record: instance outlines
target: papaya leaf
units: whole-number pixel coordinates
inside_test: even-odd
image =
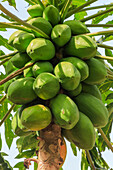
[[[20,162],[16,164],[13,168],[18,168],[20,170],[26,170],[26,168],[24,166],[24,162]]]
[[[0,56],[5,55],[5,54],[1,49],[0,52]]]
[[[111,102],[111,103],[107,105],[107,110],[108,108],[109,115],[113,114],[113,102]]]
[[[16,4],[15,0],[3,0],[2,2],[8,1],[9,5],[14,7],[16,10]]]
[[[74,17],[76,20],[80,20],[84,18],[84,16],[88,15],[87,14],[84,10],[83,12],[77,13],[74,15]]]
[[[106,92],[111,88],[113,88],[113,81],[111,80],[107,80],[99,86],[99,90],[100,90],[102,94]]]
[[[13,50],[12,51],[15,49],[8,44],[8,40],[4,38],[0,35],[0,46],[4,46],[5,47],[9,50]]]
[[[20,153],[15,157],[16,159],[21,158],[27,158],[31,157],[29,158],[33,157],[35,150],[35,149],[31,150],[25,151],[21,153]]]
[[[107,96],[111,94],[112,92],[113,94],[113,91],[111,90],[109,90],[104,93],[102,93],[102,100],[104,104],[111,104],[109,103],[113,102],[113,99],[107,99]]]
[[[75,144],[72,143],[70,144],[74,155],[77,156],[77,150]]]
[[[113,90],[112,93],[108,94],[108,97],[107,95],[106,100],[109,99],[113,99]]]
[[[75,5],[80,6],[84,4],[85,3],[87,2],[84,0],[78,0],[80,1],[76,0],[72,0],[72,4]]]
[[[8,156],[8,154],[4,152],[1,152],[1,155],[4,156]]]
[[[89,165],[87,160],[85,150],[82,150],[82,154],[81,157],[82,155],[81,162],[81,170],[88,170]]]
[[[0,28],[0,31],[8,31],[4,28]]]
[[[24,0],[30,5],[34,5],[34,0]]]
[[[2,148],[2,142],[1,133],[0,136],[0,151]]]
[[[109,49],[105,49],[105,55],[108,56],[113,57],[113,54],[111,50]],[[113,61],[109,60],[106,61],[111,64],[113,67]],[[112,37],[113,39],[113,36]]]

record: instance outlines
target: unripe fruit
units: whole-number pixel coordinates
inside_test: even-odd
[[[34,5],[33,5],[28,8],[27,11],[31,17],[41,17],[43,15],[43,11],[42,7],[38,4]]]

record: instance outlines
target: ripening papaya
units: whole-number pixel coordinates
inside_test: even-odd
[[[75,126],[71,129],[70,130],[64,129],[62,131],[64,138],[65,136],[68,141],[73,143],[80,148],[83,149],[89,150],[93,148],[95,143],[95,132],[94,127],[92,123],[88,117],[84,114],[81,111],[79,114],[80,117],[79,120]]]
[[[43,62],[39,61],[41,62],[37,62],[33,65],[32,70],[34,76],[37,77],[40,73],[47,72],[51,72],[49,73],[53,72],[53,67],[51,63],[46,61],[41,61]]]
[[[67,94],[71,97],[72,97],[76,96],[80,94],[82,90],[82,84],[80,83],[76,89],[69,91],[67,91]]]
[[[55,55],[55,48],[52,42],[49,40],[42,38],[35,38],[35,39],[31,41],[31,42],[27,48],[27,52],[29,56],[30,56],[32,60],[36,61],[43,60],[48,60],[52,59]]]
[[[89,74],[88,78],[84,80],[85,83],[93,85],[97,85],[105,81],[107,76],[107,72],[106,67],[102,62],[95,58],[93,58],[86,61],[86,62],[89,68]]]
[[[92,95],[101,100],[102,100],[102,98],[101,93],[96,85],[91,85],[84,83],[82,83],[82,92],[88,93]]]
[[[43,18],[44,18],[52,24],[53,26],[58,24],[60,20],[60,15],[58,10],[55,6],[51,5],[49,5],[44,9],[43,14]]]
[[[34,18],[26,22],[34,26],[42,31],[49,36],[51,33],[52,29],[52,25],[45,19],[41,17],[36,17],[38,18]],[[34,32],[35,36],[39,38],[42,37],[44,36],[36,32]]]
[[[60,126],[61,127],[65,129],[71,129],[75,126],[79,119],[79,112],[77,107],[73,100],[71,98],[64,94],[58,94],[57,96],[52,99],[51,99],[50,103],[50,107],[52,111],[53,115],[54,122]]]
[[[24,70],[24,77],[34,77],[32,70],[32,66]],[[26,66],[35,62],[32,60],[25,64],[25,66]]]
[[[43,15],[43,8],[38,4],[34,5],[33,5],[28,8],[27,11],[31,17],[42,17]]]
[[[57,25],[52,29],[51,36],[52,41],[58,46],[61,47],[65,45],[71,38],[71,30],[69,26],[65,24],[59,24]]]
[[[22,111],[21,120],[23,125],[27,128],[33,131],[38,131],[45,128],[50,124],[52,119],[52,115],[50,109],[47,107],[43,105],[39,104],[37,105],[31,106],[26,108]]]
[[[65,21],[64,24],[68,25],[71,29],[72,35],[77,35],[82,34],[89,33],[89,31],[85,24],[84,24],[81,22],[77,20],[67,20],[69,21]]]
[[[31,77],[25,77],[27,78],[22,78],[18,79],[10,84],[8,89],[7,98],[11,101],[16,104],[25,104],[30,102],[37,98],[37,96],[34,91],[33,88],[33,84],[35,79]]]
[[[7,64],[5,70],[6,74],[8,75],[14,71],[18,70],[18,68],[14,66],[11,60],[12,59],[10,59]]]
[[[25,52],[27,47],[31,41],[35,38],[34,34],[26,32],[22,31],[24,32],[22,32],[15,37],[13,42],[13,46],[19,51],[21,52]]]
[[[65,61],[59,63],[55,66],[54,71],[54,72],[56,76],[59,80],[61,84],[61,86],[66,90],[70,90],[68,91],[76,89],[80,82],[80,80],[81,76],[79,71],[78,70],[72,63]]]
[[[17,113],[18,112],[16,112],[12,120],[12,128],[14,133],[18,136],[26,136],[30,134],[32,134],[32,132],[30,131],[26,132],[19,128],[18,124]]]
[[[31,58],[26,54],[28,53],[18,53],[14,55],[11,59],[11,61],[15,67],[20,68],[24,67],[24,66],[27,62],[31,60]]]
[[[89,69],[87,64],[85,64],[87,63],[82,60],[76,57],[65,57],[67,58],[62,58],[61,61],[65,61],[70,62],[78,69],[81,75],[81,81],[85,80],[89,75]]]
[[[14,47],[13,43],[14,39],[20,34],[24,32],[20,30],[19,30],[17,31],[16,31],[12,34],[11,35],[8,40],[8,44]]]
[[[80,93],[77,97],[73,97],[75,98],[73,99],[77,105],[79,110],[85,114],[85,115],[89,117],[92,122],[94,126],[94,127],[99,128],[103,127],[108,123],[108,119],[109,115],[108,111],[104,104],[101,100],[90,94],[86,93]]]
[[[33,84],[33,88],[38,97],[39,97],[44,100],[47,100],[53,98],[55,96],[56,96],[60,89],[60,85],[58,80],[57,77],[50,73],[44,72],[46,73],[42,73],[37,76]]]
[[[95,56],[97,51],[97,45],[95,41],[90,37],[86,35],[80,35],[76,36],[73,36],[71,39],[64,48],[64,54],[67,55],[75,56],[79,58],[84,60],[89,59]]]

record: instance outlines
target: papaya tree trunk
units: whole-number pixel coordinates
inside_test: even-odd
[[[60,127],[57,125],[53,123],[51,123],[48,127],[40,131],[40,138],[39,136],[40,141],[39,145],[38,160],[38,169],[36,170],[59,170],[61,166],[61,165],[63,162],[63,160],[60,155],[60,151],[62,144],[63,140],[62,142],[61,131],[61,127]]]

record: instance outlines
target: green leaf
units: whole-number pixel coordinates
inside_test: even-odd
[[[19,170],[26,170],[26,168],[24,166],[24,162],[20,162],[16,164],[13,168],[19,168]]]
[[[15,49],[8,44],[8,40],[4,38],[0,35],[0,46],[4,46],[5,47],[9,50],[13,50],[12,51]]]
[[[89,165],[87,161],[85,150],[82,150],[82,154],[81,163],[81,170],[88,170]]]
[[[75,5],[80,6],[84,4],[85,3],[87,2],[84,0],[72,0],[72,4]]]
[[[1,133],[0,136],[0,151],[2,148],[2,142]]]
[[[72,143],[71,142],[71,147],[74,155],[77,156],[77,152],[76,145]]]
[[[5,54],[1,49],[0,52],[0,56],[5,55]]]
[[[35,149],[26,151],[23,152],[18,154],[15,158],[18,158],[16,159],[21,158],[27,158],[31,157],[29,158],[33,157],[35,150]]]
[[[113,57],[113,54],[111,50],[109,49],[105,49],[105,55],[108,56]],[[113,67],[113,61],[111,60],[107,60],[107,62],[111,64]],[[113,36],[112,37],[113,39]]]
[[[34,0],[24,0],[30,5],[34,5]]]
[[[34,162],[34,170],[37,170],[38,166],[38,164]]]
[[[84,16],[88,15],[87,14],[84,10],[83,12],[77,13],[75,13],[74,17],[76,20],[80,20],[84,18]]]
[[[99,90],[100,90],[102,94],[106,92],[111,88],[113,88],[113,81],[111,80],[106,80],[104,83],[99,86]]]
[[[9,5],[14,7],[16,10],[16,5],[15,0],[3,0],[2,2],[8,1]]]
[[[4,152],[1,152],[1,155],[4,156],[8,156],[8,154]]]

